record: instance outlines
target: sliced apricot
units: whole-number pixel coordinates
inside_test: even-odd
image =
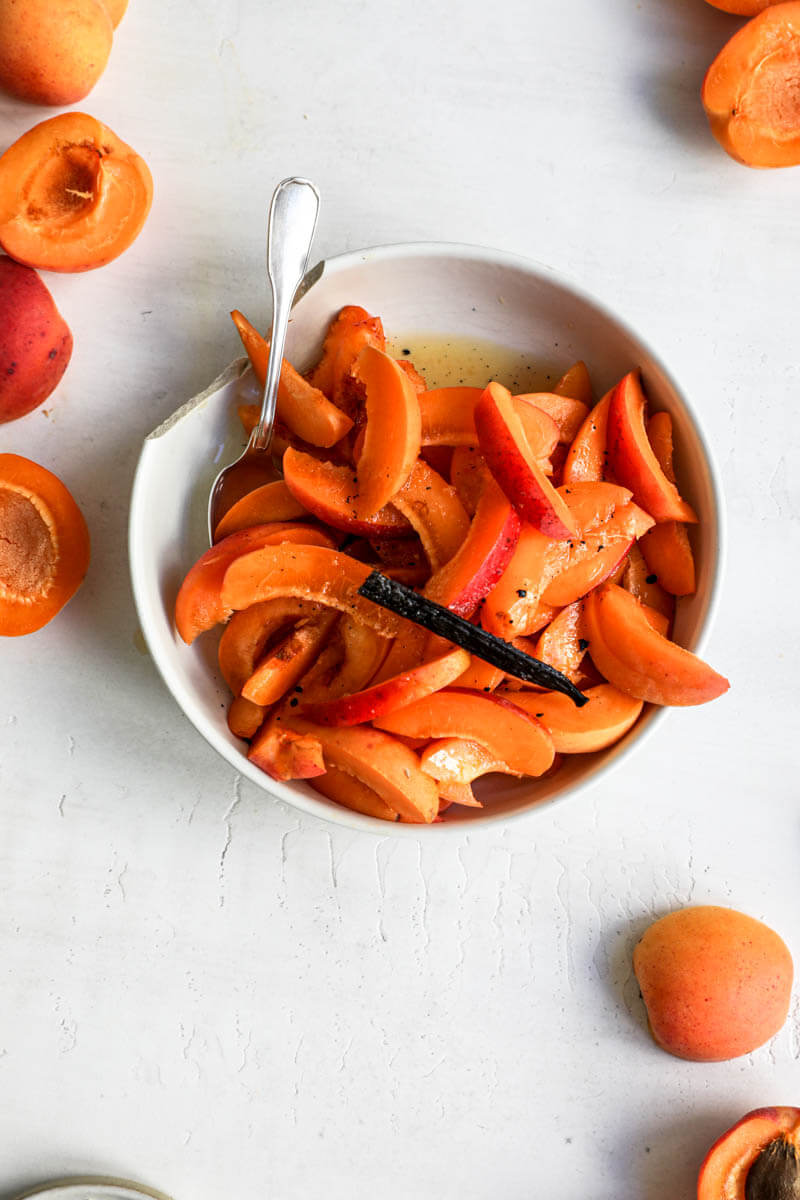
[[[469,653],[459,648],[453,648],[445,654],[361,691],[325,702],[302,707],[301,711],[305,717],[320,724],[335,726],[351,726],[364,723],[384,714],[390,713],[455,682],[469,664]]]
[[[762,168],[794,166],[800,163],[800,0],[768,6],[732,36],[709,67],[702,86],[701,97],[713,135],[731,156],[748,166]]]
[[[589,408],[592,404],[592,387],[589,372],[585,362],[579,360],[570,367],[558,381],[553,389],[555,394],[578,400]]]
[[[441,784],[469,784],[479,777],[489,773],[517,774],[481,743],[461,738],[441,738],[430,742],[421,753],[421,769],[439,782],[441,795]]]
[[[520,520],[508,500],[490,476],[486,481],[473,519],[466,537],[457,553],[431,577],[424,590],[426,597],[465,617],[471,616],[480,602],[490,591],[502,574],[512,557],[520,533]]]
[[[224,613],[231,613],[267,599],[282,596],[294,596],[326,605],[348,613],[383,636],[395,636],[407,622],[359,595],[358,590],[370,573],[370,567],[344,554],[321,547],[286,543],[282,545],[269,545],[233,559],[225,572],[221,592],[221,608]]]
[[[454,449],[451,459],[449,476],[452,484],[456,489],[463,505],[470,515],[474,515],[480,495],[489,472],[482,454],[474,446],[461,446]]]
[[[584,596],[611,576],[617,571],[635,540],[653,526],[653,518],[636,504],[630,503],[617,508],[612,517],[598,527],[582,531],[582,536],[570,541],[566,565],[547,585],[541,597],[545,603],[557,606],[567,605]]]
[[[295,498],[283,480],[272,480],[254,488],[232,504],[219,521],[214,532],[214,541],[218,542],[232,533],[257,525],[293,522],[310,516],[309,512]]]
[[[672,642],[654,630],[640,604],[630,593],[616,585],[606,584],[589,594],[584,603],[584,624],[592,660],[607,680],[620,690],[641,700],[662,705],[692,705],[708,702],[728,690],[729,682],[692,653]]]
[[[591,409],[577,433],[568,451],[562,473],[563,484],[570,484],[582,481],[599,481],[604,478],[607,462],[607,423],[611,396],[610,391]]]
[[[260,661],[242,688],[242,695],[257,705],[267,707],[275,703],[295,686],[299,680],[317,658],[339,616],[336,611],[324,610],[321,614],[311,619],[299,622],[290,633]]]
[[[682,522],[668,521],[657,525],[640,539],[640,547],[651,573],[655,575],[658,583],[672,595],[692,595],[696,589],[696,576],[694,558],[686,527]],[[647,434],[655,455],[668,480],[675,484],[676,478],[673,463],[672,417],[666,412],[655,412],[647,423]]]
[[[401,513],[417,532],[432,570],[436,571],[455,556],[467,537],[470,529],[470,520],[456,489],[426,462],[418,459],[401,489],[392,497],[392,507]]]
[[[452,688],[448,688],[378,719],[375,723],[380,728],[408,736],[434,739],[454,737],[483,744],[498,761],[506,763],[512,772],[532,776],[540,776],[551,767],[555,754],[550,734],[540,722],[515,704],[501,697]]]
[[[0,636],[17,636],[34,632],[49,622],[71,598],[82,582],[89,564],[90,542],[85,520],[70,492],[58,478],[45,468],[21,456],[4,452],[0,457]]]
[[[353,422],[320,391],[304,379],[285,358],[281,365],[276,405],[276,416],[293,433],[314,446],[330,448],[349,432]],[[234,310],[231,314],[257,379],[263,389],[269,358],[269,344],[240,311]]]
[[[591,753],[607,748],[617,741],[632,727],[642,710],[643,702],[621,692],[610,684],[600,684],[585,691],[588,703],[579,709],[567,696],[554,692],[533,693],[529,692],[513,692],[513,702],[531,713],[546,726],[550,733],[557,753]]]
[[[535,646],[534,657],[558,670],[574,682],[578,679],[582,662],[587,648],[587,643],[582,636],[581,606],[579,602],[573,602],[562,609],[540,634]]]
[[[569,509],[547,479],[537,462],[508,390],[494,382],[488,385],[475,408],[475,420],[481,451],[492,474],[522,519],[549,537],[558,540],[568,539],[575,531]]]
[[[327,686],[327,698],[351,694],[361,690],[374,680],[393,643],[368,626],[354,619],[348,614],[344,614],[340,620],[335,639],[342,649],[341,659]]]
[[[792,1200],[800,1193],[800,1108],[788,1106],[758,1108],[748,1113],[713,1144],[701,1166],[698,1179],[697,1200]]]
[[[322,606],[292,597],[284,597],[260,602],[233,614],[222,633],[218,648],[218,659],[220,670],[234,696],[238,696],[268,647],[287,626],[318,617],[325,611]]]
[[[350,773],[378,794],[385,804],[404,819],[417,823],[431,823],[438,813],[438,790],[433,780],[421,771],[418,756],[406,746],[386,733],[367,726],[347,728],[333,728],[315,724],[299,717],[286,716],[283,721],[290,729],[318,741],[321,746],[326,764]]]
[[[316,459],[310,455],[289,446],[283,457],[284,481],[295,500],[316,517],[333,527],[352,534],[367,537],[407,536],[412,530],[408,520],[393,505],[386,505],[367,517],[359,515],[357,478],[351,468]]]
[[[235,696],[229,707],[227,721],[230,731],[237,737],[247,741],[253,738],[263,724],[266,714],[266,709],[240,696]]]
[[[365,386],[365,418],[363,448],[357,460],[358,493],[355,502],[357,514],[361,517],[368,517],[379,511],[405,483],[419,455],[421,430],[420,408],[416,392],[409,378],[389,355],[372,345],[366,345],[353,366],[353,374]]]
[[[558,431],[558,443],[570,445],[572,443],[588,414],[589,406],[581,400],[562,394],[546,393],[527,393],[514,396],[518,409],[521,402],[543,411],[554,421]]]
[[[149,213],[152,199],[152,179],[145,161],[105,125],[83,113],[62,113],[33,127],[0,156],[0,243],[10,256],[25,265],[60,272],[84,271],[105,265],[127,249],[138,235]]]
[[[373,317],[359,306],[344,306],[332,320],[325,337],[321,359],[308,376],[310,382],[353,419],[362,399],[360,390],[358,404],[353,403],[353,395],[348,386],[352,379],[352,369],[364,346],[369,345],[385,351],[385,336],[380,318]]]
[[[566,542],[554,541],[533,527],[523,523],[514,552],[499,580],[487,595],[481,614],[481,625],[489,632],[509,640],[517,636],[527,636],[541,628],[555,612],[551,609],[541,610],[541,597],[548,583],[568,562],[568,546]]]
[[[650,570],[638,545],[634,544],[630,549],[624,563],[624,568],[621,580],[617,581],[643,604],[662,613],[667,620],[668,627],[674,615],[675,607],[675,598],[661,587],[655,574]]]
[[[328,764],[324,773],[310,780],[310,786],[327,798],[348,809],[377,819],[397,821],[397,813],[372,789],[354,775],[342,769]]]
[[[320,741],[310,732],[292,730],[283,723],[279,713],[275,713],[266,720],[254,738],[248,751],[248,759],[274,779],[282,781],[313,778],[325,774],[326,768]]]
[[[438,446],[477,445],[473,414],[474,408],[482,392],[481,388],[465,387],[445,387],[426,391],[420,394],[419,403],[421,418],[421,438],[423,446]]]
[[[306,526],[300,526],[290,523],[275,522],[244,529],[229,535],[214,545],[199,558],[186,575],[179,590],[175,605],[175,621],[178,632],[184,641],[190,644],[199,634],[226,620],[233,610],[223,607],[221,591],[226,571],[235,559],[262,547],[283,542],[302,542],[307,539],[313,544],[319,544],[319,531]],[[326,537],[324,544],[327,548],[331,544]]]
[[[658,522],[673,521],[697,522],[697,517],[692,508],[682,499],[674,482],[668,479],[656,457],[646,432],[646,401],[638,371],[632,371],[623,378],[612,393],[608,414],[608,464],[615,478],[632,491],[634,500]]]

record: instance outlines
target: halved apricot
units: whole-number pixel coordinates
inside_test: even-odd
[[[791,0],[766,8],[733,35],[711,64],[703,82],[701,96],[713,135],[731,156],[748,166],[762,168],[793,166],[800,163],[800,0]]]
[[[784,1197],[790,1200],[800,1194],[800,1108],[790,1106],[762,1107],[750,1112],[714,1142],[701,1166],[698,1179],[697,1200],[780,1200]]]
[[[82,514],[66,486],[47,469],[21,456],[0,453],[0,636],[17,636],[37,631],[54,617],[78,589],[88,568],[90,553],[89,533]]]
[[[60,272],[75,272],[98,268],[114,259],[130,246],[142,228],[150,209],[153,189],[151,173],[143,159],[105,125],[82,112],[59,114],[33,127],[0,156],[0,243],[10,256],[25,265]]]

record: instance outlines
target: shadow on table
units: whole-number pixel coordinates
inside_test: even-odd
[[[633,1156],[631,1162],[632,1192],[641,1200],[663,1200],[668,1197],[688,1199],[696,1194],[698,1172],[708,1150],[719,1136],[739,1119],[741,1113],[721,1104],[716,1109],[700,1114],[683,1115],[671,1123],[642,1123],[637,1139],[639,1153]]]
[[[635,79],[635,90],[658,124],[696,149],[712,154],[719,153],[710,133],[700,97],[704,75],[721,48],[743,23],[743,19],[723,12],[700,0],[664,0],[664,3],[637,5],[634,10],[639,29],[649,38],[649,45],[657,47],[657,67],[631,64]]]

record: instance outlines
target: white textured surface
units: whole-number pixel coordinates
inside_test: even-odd
[[[3,642],[0,699],[0,879],[0,1086],[4,1100],[0,1176],[5,1193],[36,1178],[86,1169],[141,1177],[187,1200],[387,1197],[642,1200],[691,1197],[696,1167],[713,1136],[751,1106],[800,1101],[800,1033],[796,1016],[769,1047],[737,1062],[706,1067],[672,1060],[649,1043],[629,963],[632,944],[652,915],[693,900],[730,903],[774,924],[797,952],[797,619],[798,450],[796,172],[751,173],[728,160],[708,136],[696,95],[703,70],[736,22],[694,0],[479,4],[321,3],[131,0],[107,73],[85,105],[148,158],[157,182],[154,213],[134,249],[101,272],[48,280],[76,337],[73,365],[47,410],[0,429],[0,448],[30,455],[61,474],[84,508],[94,540],[87,584],[60,618],[36,636]],[[260,312],[265,210],[274,181],[295,171],[318,179],[324,198],[318,253],[389,241],[431,238],[489,243],[553,263],[618,309],[654,344],[699,405],[725,474],[731,530],[726,598],[707,655],[734,680],[731,696],[702,710],[675,712],[640,755],[587,801],[549,809],[508,827],[431,847],[358,835],[301,818],[241,783],[181,717],[140,648],[126,569],[126,505],[141,437],[238,352],[228,309]],[[4,146],[47,112],[1,101],[0,132]]]

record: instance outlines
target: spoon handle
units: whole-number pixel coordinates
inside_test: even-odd
[[[319,209],[320,197],[317,187],[308,180],[292,177],[282,181],[275,190],[270,205],[267,244],[267,270],[272,289],[273,309],[269,357],[259,421],[254,428],[248,446],[248,450],[265,451],[269,449],[274,423],[277,394],[290,311],[296,291],[306,272]]]

